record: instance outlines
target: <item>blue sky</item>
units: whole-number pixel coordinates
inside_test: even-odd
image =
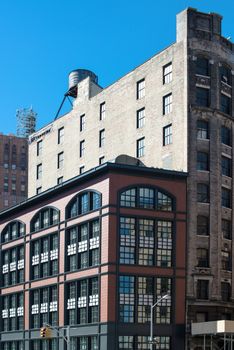
[[[231,36],[234,42],[234,27],[233,22],[234,0],[120,0],[116,1],[106,0],[14,0],[0,2],[0,43],[1,47],[0,64],[0,132],[8,133],[16,131],[15,109],[33,106],[38,115],[37,129],[53,120],[68,86],[68,75],[71,70],[78,68],[84,68],[92,70],[98,75],[100,85],[104,87],[110,84],[163,48],[175,41],[175,18],[177,13],[189,6],[205,12],[217,12],[223,16],[223,33],[225,37]],[[63,110],[64,113],[69,106],[68,103]]]

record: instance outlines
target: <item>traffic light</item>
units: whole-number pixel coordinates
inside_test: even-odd
[[[42,327],[40,330],[40,337],[43,338],[50,338],[51,336],[51,329],[48,327]]]
[[[42,327],[40,330],[40,336],[43,338],[47,337],[46,336],[46,332],[47,328],[46,327]]]

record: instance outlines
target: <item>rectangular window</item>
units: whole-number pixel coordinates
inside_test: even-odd
[[[85,149],[85,140],[81,140],[83,141],[80,141],[80,157],[81,159],[84,155]]]
[[[222,188],[222,205],[223,207],[232,208],[232,201],[231,194],[231,190],[230,190],[226,188]]]
[[[221,142],[226,145],[231,146],[232,146],[232,136],[231,129],[228,128],[224,126],[222,126],[221,131]]]
[[[36,177],[37,179],[41,179],[42,177],[42,164],[38,164],[37,167]]]
[[[145,108],[143,108],[137,111],[137,128],[142,128],[145,124]]]
[[[172,63],[170,63],[166,65],[163,68],[163,84],[167,84],[171,82],[172,80]]]
[[[64,163],[64,152],[60,152],[57,157],[57,168],[60,169],[63,167]]]
[[[231,257],[231,253],[227,251],[221,251],[221,268],[224,270],[228,271],[232,271]]]
[[[85,114],[84,114],[80,116],[80,132],[84,131],[85,129]]]
[[[139,158],[144,156],[145,154],[145,139],[144,137],[138,140],[137,141],[137,157]]]
[[[230,283],[226,282],[221,282],[221,295],[222,301],[230,301],[231,295],[231,287]]]
[[[208,76],[210,75],[209,70],[210,72],[209,61],[207,58],[203,57],[197,57],[196,66],[196,74],[204,76]]]
[[[199,215],[197,217],[197,235],[209,235],[209,224],[208,217]]]
[[[209,89],[204,88],[196,87],[196,101],[197,105],[205,107],[209,107],[210,104],[209,97],[210,92]]]
[[[42,153],[42,140],[41,140],[37,142],[37,156],[40,156]]]
[[[165,146],[171,144],[172,144],[172,124],[170,124],[164,127],[163,128],[163,146]]]
[[[223,113],[230,114],[231,114],[231,98],[223,94],[221,94],[221,100],[220,109]]]
[[[135,309],[134,305],[135,297],[135,277],[133,276],[120,276],[119,279],[119,304],[120,302],[119,309],[119,318],[120,322],[127,323],[134,323],[134,319]]]
[[[159,220],[157,223],[157,266],[162,267],[171,267],[172,265],[172,231],[173,227],[171,221],[165,221]]]
[[[99,146],[100,148],[104,146],[105,142],[105,129],[103,129],[99,131]]]
[[[100,104],[100,115],[99,116],[100,120],[104,120],[105,118],[105,102],[104,102]]]
[[[200,139],[209,139],[209,123],[206,121],[202,120],[198,120],[197,123],[197,138]]]
[[[86,166],[81,166],[79,170],[80,175],[81,174],[84,173],[85,167]]]
[[[40,194],[42,191],[42,187],[38,187],[36,190],[36,194]]]
[[[232,227],[231,222],[230,220],[222,219],[222,230],[223,238],[228,239],[232,239]]]
[[[137,99],[140,99],[144,97],[145,95],[145,79],[143,79],[137,82]]]
[[[198,280],[197,283],[197,299],[200,299],[205,300],[209,299],[209,281],[207,280]]]
[[[166,115],[170,113],[171,111],[172,113],[172,93],[169,94],[165,96],[163,96],[163,115]]]
[[[63,143],[64,139],[64,127],[62,127],[58,129],[58,144],[59,144]]]
[[[197,251],[197,266],[200,267],[209,267],[209,253],[207,249],[203,248],[198,248]]]
[[[99,159],[99,165],[103,164],[105,161],[105,157],[103,156],[102,155]]]
[[[57,184],[61,184],[63,181],[63,177],[59,177],[57,180]]]
[[[209,157],[208,153],[204,152],[197,152],[197,170],[199,170],[208,171],[209,169]]]
[[[232,160],[230,158],[223,156],[222,157],[222,175],[224,175],[230,177],[232,176]]]
[[[135,219],[133,218],[121,217],[120,220],[120,263],[123,264],[134,264],[135,262],[135,248],[136,244],[135,239],[136,232],[135,231]]]
[[[203,203],[209,203],[209,186],[206,184],[202,183],[198,183],[197,186],[197,201]]]

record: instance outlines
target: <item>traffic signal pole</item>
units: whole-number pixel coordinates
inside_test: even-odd
[[[70,326],[60,328],[66,331],[66,336],[60,334],[60,330],[51,325],[46,323],[46,324],[43,325],[43,328],[40,329],[40,336],[43,338],[47,338],[51,337],[47,335],[47,330],[50,329],[54,330],[57,334],[58,336],[62,336],[62,337],[67,344],[67,350],[71,350],[70,330]]]

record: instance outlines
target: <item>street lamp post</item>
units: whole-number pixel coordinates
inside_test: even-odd
[[[162,300],[167,299],[171,296],[168,294],[166,294],[161,297],[160,298],[155,304],[151,305],[151,309],[150,326],[150,338],[151,350],[153,350],[154,341],[153,336],[153,313],[154,309]]]

